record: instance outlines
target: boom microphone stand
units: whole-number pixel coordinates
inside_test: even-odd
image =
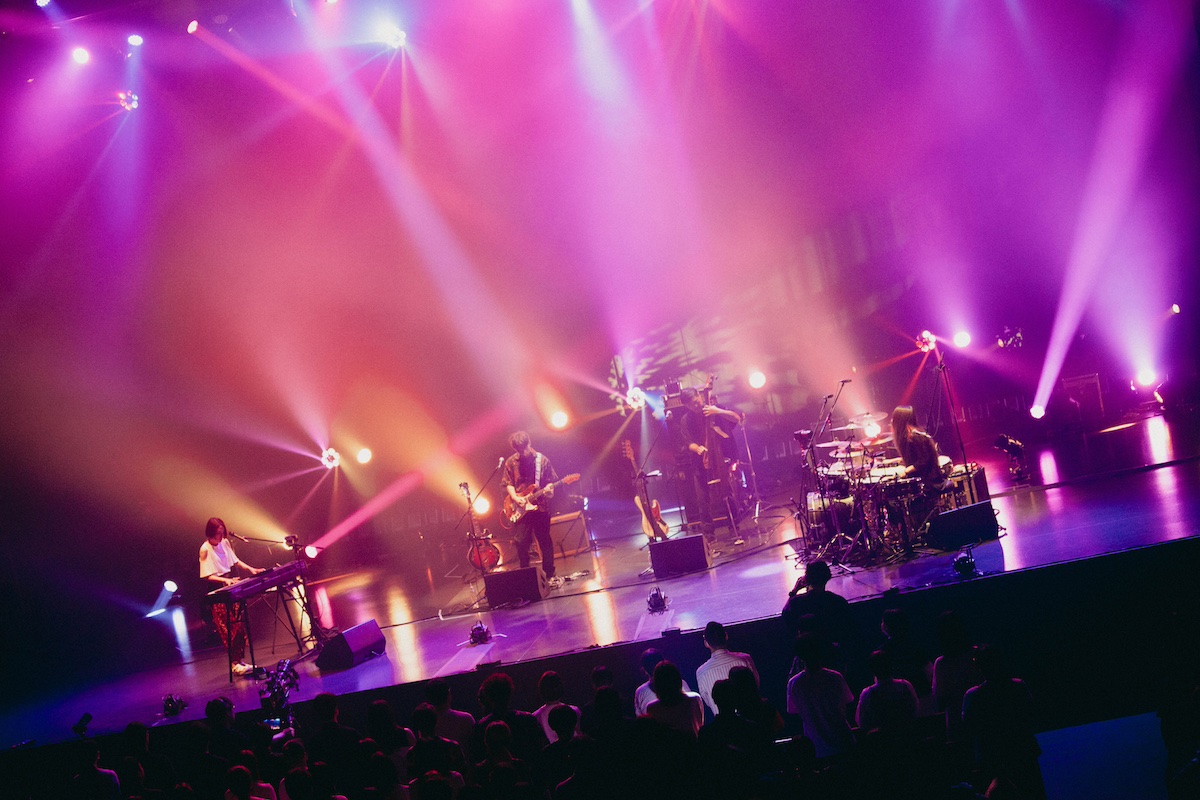
[[[945,392],[949,412],[952,419],[962,459],[961,463],[964,471],[965,481],[965,493],[967,502],[971,504],[978,502],[976,492],[975,483],[970,474],[970,466],[966,455],[965,442],[962,436],[952,390],[949,373],[942,349],[935,341],[934,346],[938,359],[935,368],[935,390],[931,406],[930,418],[932,417],[933,403],[937,402],[939,395],[936,384],[941,384]]]

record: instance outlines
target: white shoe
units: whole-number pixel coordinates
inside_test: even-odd
[[[243,676],[252,673],[254,669],[254,667],[239,660],[232,665],[232,671],[234,675]]]
[[[555,576],[548,579],[548,586],[551,588],[559,588],[563,583],[563,579],[559,577]]]

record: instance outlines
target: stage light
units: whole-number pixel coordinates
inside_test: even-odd
[[[321,455],[321,460],[327,469],[333,469],[339,466],[341,457],[339,453],[334,448],[330,447],[324,450]]]
[[[178,591],[178,585],[175,581],[167,579],[169,580],[164,581],[163,588],[167,591],[173,594]]]
[[[863,426],[863,435],[868,439],[873,439],[879,436],[882,432],[882,428],[876,421],[872,421]]]
[[[188,34],[194,34],[198,31],[199,25],[198,20],[193,19],[187,26],[186,30]]]
[[[141,46],[144,42],[143,37],[137,34],[132,34],[127,37],[127,41],[129,45],[136,47]]]
[[[626,405],[633,410],[639,410],[645,407],[647,401],[647,397],[644,391],[638,387],[633,387],[628,392],[625,399]]]
[[[169,694],[163,698],[163,717],[174,717],[179,716],[188,705],[187,701],[177,695]]]
[[[485,644],[491,640],[492,635],[488,628],[482,621],[478,621],[473,626],[469,634],[469,639],[470,643],[476,645]]]
[[[756,389],[760,389],[764,387],[766,383],[766,376],[761,370],[752,370],[748,375],[748,383],[751,388]]]
[[[1137,384],[1144,388],[1148,388],[1157,383],[1158,377],[1156,372],[1152,368],[1144,367],[1138,371],[1135,377]]]
[[[650,614],[660,614],[666,612],[670,603],[670,599],[662,591],[659,587],[655,586],[650,592],[647,599],[647,609]]]
[[[485,516],[491,509],[491,504],[487,497],[481,495],[475,499],[472,508],[476,516]]]
[[[84,47],[75,47],[72,52],[72,59],[78,64],[85,64],[89,62],[90,58],[89,52]]]
[[[368,448],[364,447],[359,450],[356,456],[356,460],[361,464],[366,464],[370,462],[373,456],[372,451]]]
[[[1181,310],[1179,304],[1175,302],[1170,308],[1171,313],[1177,315],[1181,313]]]
[[[567,427],[569,420],[569,416],[566,411],[560,410],[552,413],[550,419],[550,423],[552,427],[558,430],[561,430]]]
[[[303,552],[305,557],[310,560],[315,560],[320,553],[320,548],[313,545],[304,546]]]
[[[118,92],[118,101],[122,108],[127,111],[137,110],[139,103],[138,95],[131,91]]]
[[[915,345],[921,352],[926,353],[934,349],[936,342],[936,338],[929,330],[924,330],[915,338]]]
[[[406,43],[407,33],[392,23],[385,23],[379,27],[379,40],[383,43],[395,49],[401,49]]]
[[[1043,406],[1034,404],[1036,405],[1031,406],[1029,410],[1030,416],[1035,419],[1042,419],[1045,415],[1046,412]]]
[[[1003,349],[1013,349],[1022,347],[1023,343],[1023,333],[1021,328],[1015,327],[1005,326],[1002,332],[998,334],[996,338],[998,346]]]
[[[46,8],[49,4],[51,0],[36,0],[36,5],[40,8]]]
[[[966,578],[975,577],[980,574],[977,570],[971,547],[967,546],[954,557],[952,564],[955,573],[961,578]]]
[[[953,335],[953,342],[957,348],[964,348],[970,345],[972,338],[969,332],[965,331],[959,331]]]

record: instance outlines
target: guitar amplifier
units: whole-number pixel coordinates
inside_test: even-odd
[[[572,556],[590,549],[591,544],[587,518],[584,511],[578,511],[554,516],[551,521],[551,537],[560,557]]]

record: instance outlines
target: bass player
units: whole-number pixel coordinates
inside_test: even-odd
[[[518,431],[509,436],[509,444],[515,452],[505,460],[501,482],[513,504],[525,512],[515,524],[516,534],[515,538],[520,566],[524,568],[530,566],[530,547],[535,537],[542,557],[542,568],[550,587],[555,588],[561,585],[561,579],[555,576],[554,548],[550,532],[551,526],[550,503],[558,477],[548,458],[533,448],[528,432]],[[536,502],[531,502],[528,497],[538,491],[542,494]]]

